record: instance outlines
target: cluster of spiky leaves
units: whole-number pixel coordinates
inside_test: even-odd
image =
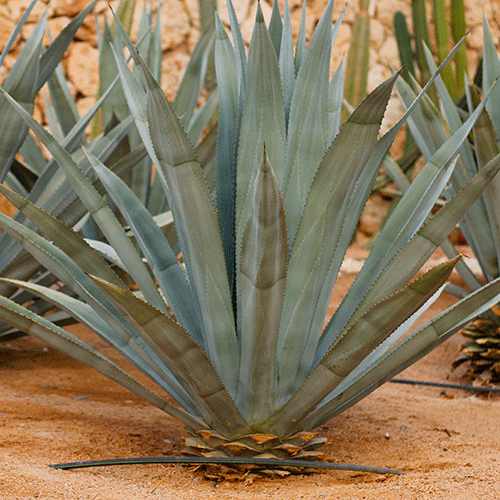
[[[483,48],[482,79],[484,91],[491,89],[490,95],[473,128],[472,140],[465,141],[460,148],[460,157],[458,164],[451,177],[451,186],[446,189],[443,194],[448,199],[461,190],[471,178],[487,164],[499,158],[500,116],[498,112],[498,104],[500,100],[500,88],[496,83],[500,73],[500,60],[486,19],[483,20]],[[479,263],[484,278],[488,283],[500,277],[500,178],[496,176],[478,200],[460,222],[460,227]],[[462,125],[461,110],[457,108],[439,76],[435,81],[443,112],[439,111],[430,100],[423,99],[421,105],[409,120],[410,129],[424,157],[429,159],[441,145]],[[496,331],[500,325],[494,319],[499,317],[493,312],[488,312],[463,333],[470,339],[464,345],[464,352],[453,365],[457,366],[466,360],[470,361],[471,375],[484,374],[483,381],[493,380],[492,370],[496,363],[495,352],[491,356],[483,349],[486,345],[490,346],[500,339]],[[457,268],[469,290],[463,289],[457,286],[449,287],[450,291],[460,297],[466,296],[470,290],[478,290],[482,284],[463,261]],[[481,100],[481,89],[466,81],[466,102],[470,113],[476,108]],[[404,104],[409,105],[413,100],[414,95],[408,86],[400,81],[399,88]],[[443,248],[450,257],[457,253],[447,241]],[[437,71],[430,53],[426,48],[427,61],[432,71]],[[405,189],[404,185],[400,182],[400,188]]]
[[[79,149],[109,196],[103,198],[68,152],[7,94],[3,95],[48,149],[106,239],[91,245],[66,225],[4,187],[0,189],[39,229],[41,234],[3,215],[0,223],[12,237],[75,293],[74,297],[34,283],[6,280],[56,305],[96,333],[155,383],[159,392],[152,392],[86,343],[11,300],[0,297],[0,317],[8,323],[43,340],[95,368],[183,422],[194,437],[188,444],[203,454],[307,457],[322,441],[310,431],[351,406],[454,333],[499,297],[500,281],[489,284],[409,334],[413,321],[437,298],[459,257],[455,258],[409,283],[500,168],[500,160],[489,163],[431,220],[426,217],[454,170],[452,159],[482,110],[483,104],[430,159],[384,227],[365,264],[339,308],[323,327],[335,280],[382,161],[409,112],[386,135],[378,139],[379,127],[397,75],[375,88],[339,129],[342,94],[342,65],[329,80],[330,53],[342,16],[332,28],[333,4],[330,0],[306,50],[304,16],[294,54],[288,4],[282,19],[276,3],[269,28],[258,6],[255,27],[247,56],[233,6],[228,0],[234,46],[217,16],[216,21],[215,63],[220,101],[216,158],[215,188],[213,192],[180,119],[124,30],[117,24],[139,71],[132,71],[118,49],[114,53],[124,93],[142,143],[154,165],[175,223],[179,246],[172,244],[134,192],[86,147]],[[105,260],[124,270],[139,290],[133,294]],[[133,236],[133,241],[108,205],[116,206]],[[176,403],[159,394],[167,393]]]
[[[104,189],[99,182],[95,182],[93,169],[79,147],[82,143],[90,152],[127,182],[137,196],[154,216],[166,234],[172,233],[172,222],[165,196],[137,130],[118,77],[118,70],[113,51],[123,52],[123,43],[113,24],[109,25],[106,19],[102,28],[95,16],[98,37],[100,97],[92,108],[81,118],[78,112],[59,62],[78,29],[95,4],[94,1],[66,27],[46,50],[43,46],[43,38],[47,28],[46,14],[42,17],[20,53],[2,87],[31,113],[35,96],[47,81],[46,112],[50,132],[73,158],[87,177],[93,179],[96,189],[103,195]],[[11,189],[71,226],[76,226],[84,237],[98,242],[103,240],[103,234],[91,219],[86,219],[87,210],[54,160],[47,161],[39,146],[28,132],[29,127],[1,95],[0,111],[2,131],[0,142],[0,155],[2,162],[0,178]],[[203,166],[213,170],[216,134],[214,130],[201,140],[202,131],[217,109],[217,93],[211,96],[204,107],[195,111],[210,54],[213,50],[213,36],[205,32],[194,52],[175,98],[174,107],[183,120]],[[48,286],[58,286],[59,279],[44,268],[5,232],[0,237],[0,273],[2,277],[29,280]],[[162,64],[160,5],[153,16],[153,5],[149,8],[144,4],[137,35],[139,51],[156,79],[160,81]],[[53,309],[53,305],[6,283],[0,283],[0,293],[19,303],[31,302],[30,309],[42,315]],[[128,33],[131,27],[136,0],[121,0],[117,9],[117,17],[122,20]],[[2,54],[0,64],[10,49],[35,4],[34,0],[18,24]],[[0,342],[19,335],[20,331],[0,322]],[[60,326],[74,320],[69,315],[60,312],[51,317]],[[94,119],[92,138],[86,139],[85,130]],[[24,222],[26,217],[19,213],[14,220]],[[36,227],[28,222],[30,228]]]

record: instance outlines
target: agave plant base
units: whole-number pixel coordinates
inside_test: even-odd
[[[500,384],[500,306],[496,305],[481,315],[462,330],[461,335],[467,339],[460,349],[461,353],[452,365],[454,369],[463,364],[467,364],[467,375],[479,384],[483,385],[494,384]]]
[[[274,435],[260,433],[248,434],[234,440],[229,440],[214,431],[200,431],[196,433],[190,433],[190,437],[186,438],[187,451],[196,455],[208,457],[234,457],[257,458],[272,458],[325,461],[331,458],[324,452],[317,450],[326,444],[327,438],[319,437],[317,432],[301,432],[283,440]]]

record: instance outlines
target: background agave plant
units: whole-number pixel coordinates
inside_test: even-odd
[[[94,6],[94,1],[69,24],[44,52],[42,41],[48,24],[44,15],[22,50],[3,87],[32,113],[34,97],[47,81],[46,113],[50,132],[73,157],[87,177],[92,180],[100,193],[104,192],[84,154],[78,148],[82,144],[125,181],[157,220],[165,233],[175,238],[164,192],[154,174],[151,161],[137,131],[121,86],[117,85],[118,73],[113,50],[123,52],[123,42],[113,26],[104,21],[102,33],[96,16],[99,50],[99,68],[100,96],[96,103],[84,116],[80,117],[59,62],[77,30]],[[7,102],[1,96],[0,113],[3,129],[0,148],[3,161],[0,176],[8,187],[79,231],[84,237],[99,240],[103,238],[101,231],[88,216],[87,210],[55,161],[45,159],[39,146],[28,132],[29,128]],[[213,48],[213,36],[207,31],[202,36],[191,58],[175,98],[174,107],[179,115],[183,115],[183,123],[197,149],[198,158],[208,174],[213,171],[216,128],[202,138],[202,132],[213,116],[217,106],[217,92],[212,93],[203,107],[195,110]],[[0,273],[3,277],[29,280],[49,286],[57,286],[58,280],[52,273],[43,269],[33,257],[4,232],[0,236]],[[153,17],[153,5],[149,8],[144,4],[137,35],[139,51],[156,79],[160,81],[162,63],[161,59],[160,6]],[[19,293],[16,287],[1,283],[0,292],[19,303],[31,302],[30,309],[42,315],[53,309],[53,305],[25,291]],[[132,24],[136,1],[120,0],[116,16],[124,22],[128,33]],[[20,21],[2,55],[3,60],[35,4],[35,0]],[[20,331],[0,322],[0,342],[20,335]],[[52,318],[59,326],[75,320],[59,310]],[[85,135],[85,130],[93,120],[93,130],[90,140]],[[24,222],[25,216],[19,212],[14,220]],[[28,227],[36,227],[28,222]]]
[[[152,392],[89,345],[8,298],[0,297],[0,317],[6,322],[45,341],[93,367],[183,422],[191,436],[186,442],[192,451],[213,456],[314,457],[324,440],[315,436],[314,428],[346,409],[429,351],[499,299],[500,281],[492,282],[413,332],[407,333],[416,318],[438,297],[459,256],[408,283],[500,168],[498,156],[481,169],[471,182],[428,222],[426,216],[450,177],[456,162],[450,163],[484,106],[482,102],[463,126],[434,154],[386,224],[361,272],[336,312],[324,325],[333,286],[359,217],[387,151],[411,110],[384,137],[377,139],[380,124],[397,75],[389,79],[370,94],[339,129],[342,95],[342,65],[329,80],[330,51],[342,17],[332,26],[333,4],[330,0],[306,50],[304,17],[294,54],[288,7],[266,27],[259,7],[247,59],[233,6],[228,1],[234,45],[216,17],[215,64],[220,102],[214,193],[179,117],[123,29],[117,24],[140,73],[131,70],[118,49],[115,57],[125,97],[139,133],[158,175],[174,219],[179,248],[167,239],[148,210],[130,188],[85,147],[81,150],[107,192],[103,199],[67,151],[5,92],[4,97],[46,146],[106,238],[102,242],[86,241],[63,223],[8,189],[0,189],[39,229],[41,234],[1,214],[0,221],[6,232],[73,291],[77,298],[32,282],[2,280],[50,301],[96,333],[156,384],[159,392]],[[121,269],[138,290],[133,293],[106,261]],[[111,199],[133,234],[133,241],[108,205]]]
[[[498,114],[499,90],[495,84],[500,74],[500,62],[488,24],[484,18],[483,33],[482,85],[485,90],[493,87],[491,94],[474,127],[472,137],[460,147],[459,167],[455,169],[451,177],[451,185],[442,193],[448,200],[458,191],[499,152],[500,119]],[[442,112],[428,99],[423,99],[408,122],[412,134],[425,158],[430,158],[449,136],[461,126],[463,118],[476,109],[481,97],[482,90],[465,79],[465,91],[467,114],[457,107],[442,80],[439,76],[436,85]],[[478,262],[484,280],[489,283],[500,276],[500,266],[499,219],[500,209],[498,192],[500,179],[495,178],[471,209],[460,222],[460,227]],[[462,332],[470,339],[464,344],[462,354],[454,363],[455,367],[470,360],[469,373],[483,382],[500,381],[500,337],[498,331],[500,325],[496,306]],[[466,264],[462,263],[457,269],[464,280],[467,289],[449,285],[450,291],[460,297],[480,288],[482,284]],[[400,80],[398,85],[404,104],[409,105],[413,100],[414,94],[409,86]],[[436,70],[430,51],[424,46],[425,55],[432,73]],[[444,248],[449,256],[455,255],[456,251],[448,242]],[[405,189],[400,176],[399,187]]]
[[[418,92],[420,86],[426,84],[432,75],[425,54],[424,46],[431,47],[436,47],[435,60],[440,64],[444,61],[451,47],[450,41],[454,44],[458,44],[466,34],[465,13],[463,0],[455,0],[450,3],[449,17],[444,0],[432,0],[432,10],[433,30],[431,30],[425,0],[416,0],[411,3],[412,15],[411,22],[413,33],[411,37],[406,18],[402,12],[398,11],[394,16],[394,31],[396,38],[401,66],[401,75],[405,82]],[[441,76],[446,87],[454,100],[461,101],[464,97],[464,79],[468,70],[467,57],[465,43],[461,43],[450,63],[442,68]],[[406,129],[404,152],[396,161],[388,156],[383,163],[387,171],[400,170],[411,180],[414,167],[421,154],[409,130]],[[391,176],[384,172],[375,183],[375,188],[381,189],[391,182]],[[426,93],[435,104],[439,98],[433,85]],[[400,200],[397,192],[393,199],[393,206]]]

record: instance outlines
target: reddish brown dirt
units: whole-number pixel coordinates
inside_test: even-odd
[[[89,459],[172,455],[182,451],[184,431],[182,425],[99,374],[31,338],[24,338],[0,346],[0,498],[5,500],[42,498],[54,500],[169,499],[215,498],[234,499],[294,498],[315,499],[410,499],[483,500],[500,498],[500,397],[478,397],[464,391],[388,383],[319,430],[330,441],[324,449],[338,462],[390,467],[405,470],[405,476],[386,476],[349,472],[325,472],[271,479],[259,478],[251,482],[210,482],[186,467],[156,465],[115,467],[60,471],[49,468],[48,464]],[[406,378],[430,381],[465,383],[462,372],[450,373],[450,364],[460,343],[460,336],[455,336],[402,374]],[[342,277],[331,304],[347,289],[354,275],[347,274]],[[434,315],[455,300],[445,294],[428,314]],[[89,334],[77,325],[71,330],[88,339]],[[349,253],[354,259],[364,254],[354,250]]]

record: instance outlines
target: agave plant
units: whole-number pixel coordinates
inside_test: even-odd
[[[486,18],[483,19],[483,48],[482,79],[484,90],[494,86],[490,96],[473,129],[472,139],[464,142],[460,150],[461,156],[458,167],[451,176],[451,185],[443,194],[448,199],[463,188],[470,179],[499,153],[500,119],[498,112],[498,104],[500,100],[500,91],[495,84],[500,74],[500,60]],[[479,264],[484,282],[491,282],[500,276],[500,260],[499,219],[500,209],[498,192],[500,188],[499,179],[495,178],[471,209],[460,222],[460,227]],[[409,120],[409,125],[416,141],[425,158],[430,158],[449,136],[461,126],[463,113],[455,105],[442,80],[438,77],[435,82],[443,112],[442,113],[428,100],[423,100],[417,111]],[[470,374],[480,378],[482,382],[500,381],[500,338],[497,331],[500,325],[497,306],[486,313],[463,332],[470,339],[463,347],[463,353],[454,363],[455,367],[470,360]],[[468,289],[456,286],[448,287],[450,291],[460,297],[466,296],[469,292],[481,288],[481,283],[468,267],[465,262],[457,268]],[[466,102],[470,113],[475,109],[481,98],[481,90],[469,83],[466,89]],[[399,81],[399,89],[404,103],[408,105],[414,100],[411,88]],[[425,53],[431,70],[436,71],[429,49]],[[448,242],[444,248],[450,257],[457,253]]]
[[[83,153],[78,149],[80,142],[118,175],[124,179],[159,222],[166,233],[172,233],[170,217],[163,190],[155,180],[152,165],[136,128],[121,87],[117,85],[118,73],[113,50],[123,52],[123,44],[119,35],[113,35],[113,26],[104,21],[102,32],[96,17],[99,48],[99,66],[100,96],[95,105],[81,118],[62,70],[57,64],[78,28],[94,6],[95,2],[90,5],[69,24],[41,57],[43,36],[47,27],[46,16],[42,17],[33,33],[23,48],[4,85],[4,89],[26,106],[46,80],[48,84],[46,107],[49,131],[75,159],[89,179],[95,180],[93,170]],[[0,143],[0,150],[4,160],[0,177],[5,179],[6,185],[72,227],[76,227],[83,236],[95,239],[103,238],[98,227],[85,217],[89,214],[55,161],[47,161],[22,120],[7,102],[1,102],[0,109],[4,130]],[[213,93],[202,108],[195,111],[213,44],[209,34],[204,34],[197,45],[176,95],[174,106],[178,114],[183,116],[183,122],[208,173],[214,161],[215,129],[201,139],[202,131],[214,114],[217,104],[217,92]],[[35,281],[49,286],[59,280],[49,272],[42,270],[41,265],[5,232],[0,237],[0,276]],[[138,49],[158,81],[161,75],[160,6],[153,17],[153,5],[148,9],[144,3],[137,36]],[[42,315],[54,306],[39,299],[35,301],[31,293],[17,291],[16,287],[1,283],[0,292],[19,303],[32,302],[30,309]],[[116,16],[124,21],[129,32],[136,1],[120,0]],[[0,323],[0,340],[8,340],[20,334],[18,330]],[[99,115],[100,121],[89,140],[85,135],[85,129]],[[68,315],[58,312],[53,318],[59,325],[73,321]],[[12,43],[24,24],[31,8],[27,10],[11,37]],[[26,218],[20,213],[14,218],[22,223]],[[11,47],[9,43],[2,54],[2,59]],[[32,87],[35,80],[36,86],[29,94],[28,82]],[[97,190],[104,193],[102,186],[96,183]],[[40,71],[40,78],[33,77]]]
[[[414,319],[438,297],[459,256],[408,283],[500,168],[499,157],[480,170],[467,186],[428,222],[427,215],[454,170],[452,159],[484,106],[482,102],[462,127],[434,154],[385,226],[363,268],[339,308],[324,326],[328,304],[339,269],[383,157],[412,108],[389,133],[377,140],[380,124],[397,75],[375,88],[339,129],[342,94],[342,66],[329,81],[330,52],[342,15],[332,28],[333,4],[330,0],[309,44],[305,49],[305,17],[294,54],[288,4],[283,19],[274,16],[268,29],[259,6],[247,58],[233,6],[228,1],[234,45],[216,16],[215,62],[220,103],[217,144],[215,193],[211,189],[180,119],[123,29],[117,24],[139,71],[135,74],[117,49],[115,55],[123,89],[137,128],[163,186],[175,224],[180,253],[169,242],[133,191],[87,149],[82,150],[109,195],[104,199],[61,145],[6,93],[5,98],[50,151],[106,238],[105,242],[86,241],[60,221],[3,186],[0,191],[40,228],[40,234],[1,214],[0,222],[6,231],[75,293],[77,298],[33,283],[4,279],[56,305],[96,333],[157,385],[154,393],[86,343],[13,301],[0,296],[0,317],[4,321],[43,340],[95,368],[184,423],[191,437],[186,441],[191,450],[207,455],[236,457],[314,457],[323,441],[312,430],[352,405],[454,333],[478,313],[498,300],[500,281],[493,282],[409,334]],[[112,199],[133,234],[134,243],[112,212],[107,200]],[[133,293],[108,263],[123,270],[136,286]]]

